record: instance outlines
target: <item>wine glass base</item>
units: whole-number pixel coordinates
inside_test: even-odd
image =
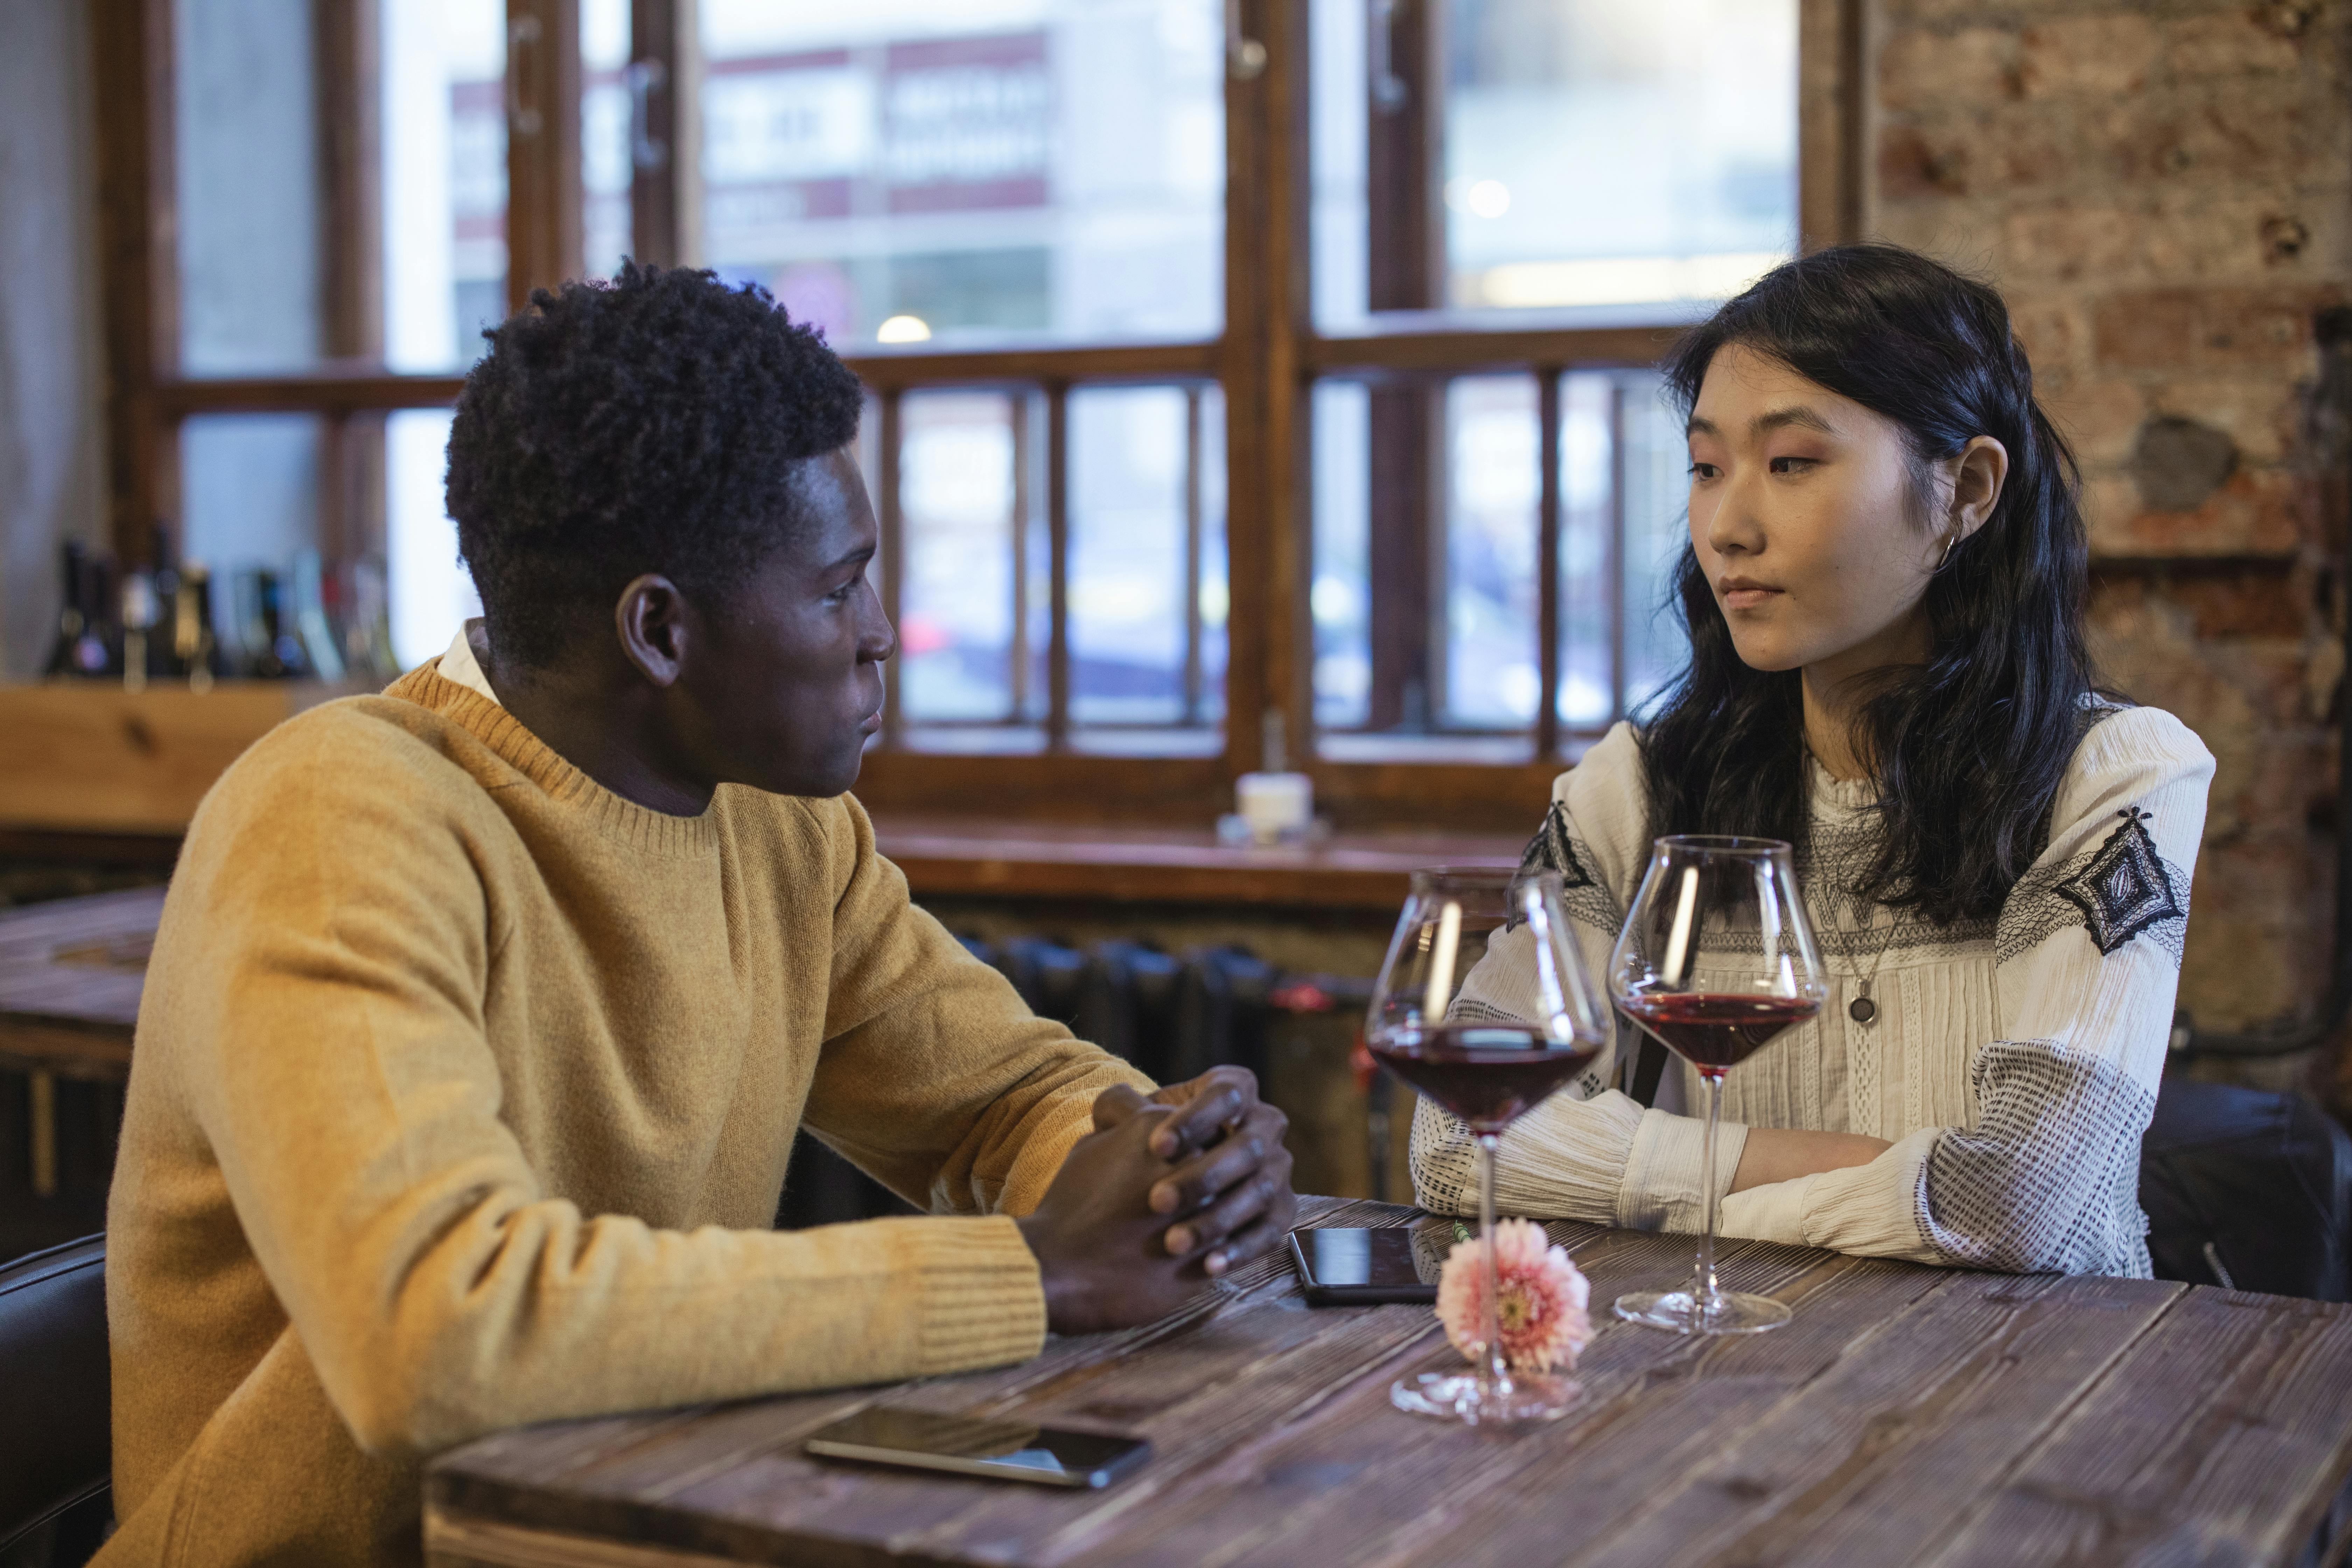
[[[1487,1388],[1473,1373],[1447,1374],[1431,1373],[1399,1380],[1391,1388],[1391,1402],[1398,1409],[1428,1418],[1472,1426],[1544,1422],[1565,1415],[1580,1403],[1581,1390],[1576,1382],[1542,1373],[1513,1373],[1507,1389]]]
[[[1720,1291],[1711,1310],[1698,1311],[1690,1290],[1630,1293],[1617,1298],[1613,1310],[1621,1320],[1667,1331],[1700,1335],[1757,1334],[1784,1325],[1791,1317],[1790,1307],[1768,1297],[1744,1292]]]

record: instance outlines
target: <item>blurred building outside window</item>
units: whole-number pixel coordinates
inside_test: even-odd
[[[703,0],[701,19],[703,228],[709,261],[725,276],[763,283],[799,318],[823,326],[844,353],[877,343],[1196,339],[1215,335],[1221,322],[1223,170],[1222,15],[1217,0],[873,0],[856,7],[772,5],[767,0]]]
[[[856,8],[701,0],[684,67],[693,77],[697,260],[762,288],[853,357],[1213,342],[1223,330],[1228,20],[1222,0],[872,0]],[[1673,326],[1694,319],[1795,248],[1797,0],[1310,0],[1307,26],[1312,325],[1341,341],[1407,309],[1449,332]],[[1594,735],[1652,697],[1682,658],[1668,583],[1683,545],[1683,441],[1650,370],[1364,372],[1342,361],[1309,389],[1311,693],[1329,759],[1507,760],[1531,731],[1552,661],[1560,739]],[[1070,749],[1213,752],[1223,725],[1227,626],[1223,394],[1215,384],[1126,372],[1102,383],[1050,371],[897,394],[898,740],[919,750],[1033,750],[1045,745],[1055,566],[1047,518],[1048,399],[1061,397]],[[190,376],[309,374],[327,358],[320,14],[301,0],[215,7],[173,0],[181,364]],[[382,361],[396,375],[462,374],[507,308],[509,0],[406,0],[379,7]],[[240,563],[272,565],[326,514],[297,499],[352,470],[340,417],[226,413],[188,417],[181,447],[186,548],[217,556],[223,593]],[[442,500],[448,412],[423,407],[382,415],[379,504],[394,645],[404,666],[435,655],[475,605]],[[581,235],[588,273],[607,276],[631,250],[633,189],[650,158],[629,0],[579,0]],[[1542,654],[1541,440],[1548,375],[1558,375],[1558,649]],[[1392,184],[1399,125],[1415,129],[1427,208],[1401,212]],[[1401,244],[1426,254],[1401,297],[1390,257]],[[1426,433],[1421,469],[1395,468],[1400,431]],[[1397,605],[1427,623],[1399,651]],[[880,502],[872,419],[860,447]]]

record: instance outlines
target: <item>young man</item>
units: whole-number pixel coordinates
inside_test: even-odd
[[[447,489],[487,626],[377,697],[329,704],[278,729],[229,770],[191,826],[151,965],[109,1223],[118,1531],[102,1563],[362,1564],[417,1560],[421,1456],[510,1424],[981,1368],[1033,1355],[1045,1333],[1141,1323],[1283,1237],[1293,1211],[1281,1118],[1235,1068],[1166,1091],[1027,1008],[909,900],[848,789],[877,719],[892,634],[866,580],[877,531],[849,447],[862,405],[856,378],[758,289],[730,290],[702,273],[631,268],[611,285],[567,285],[498,329],[458,403]],[[771,1229],[794,1130],[803,1124],[931,1215],[783,1234]]]

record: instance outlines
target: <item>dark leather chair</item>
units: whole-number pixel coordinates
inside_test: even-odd
[[[0,1563],[79,1564],[97,1550],[110,1516],[110,1376],[104,1288],[104,1237],[101,1234],[30,1255],[0,1268]]]
[[[2164,1079],[2142,1150],[2139,1198],[2150,1223],[2148,1244],[2157,1278],[2333,1301],[2352,1300],[2352,1137],[2308,1096],[2270,1092],[2174,1076]]]

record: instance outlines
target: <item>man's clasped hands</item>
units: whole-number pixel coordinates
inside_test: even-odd
[[[1050,1328],[1056,1332],[1081,1332],[1147,1323],[1173,1310],[1207,1281],[1283,1243],[1296,1216],[1285,1114],[1260,1100],[1255,1077],[1244,1068],[1226,1067],[1145,1096],[1124,1085],[1105,1090],[1093,1102],[1094,1131],[1075,1144],[1035,1211],[1017,1222],[1040,1267]]]

